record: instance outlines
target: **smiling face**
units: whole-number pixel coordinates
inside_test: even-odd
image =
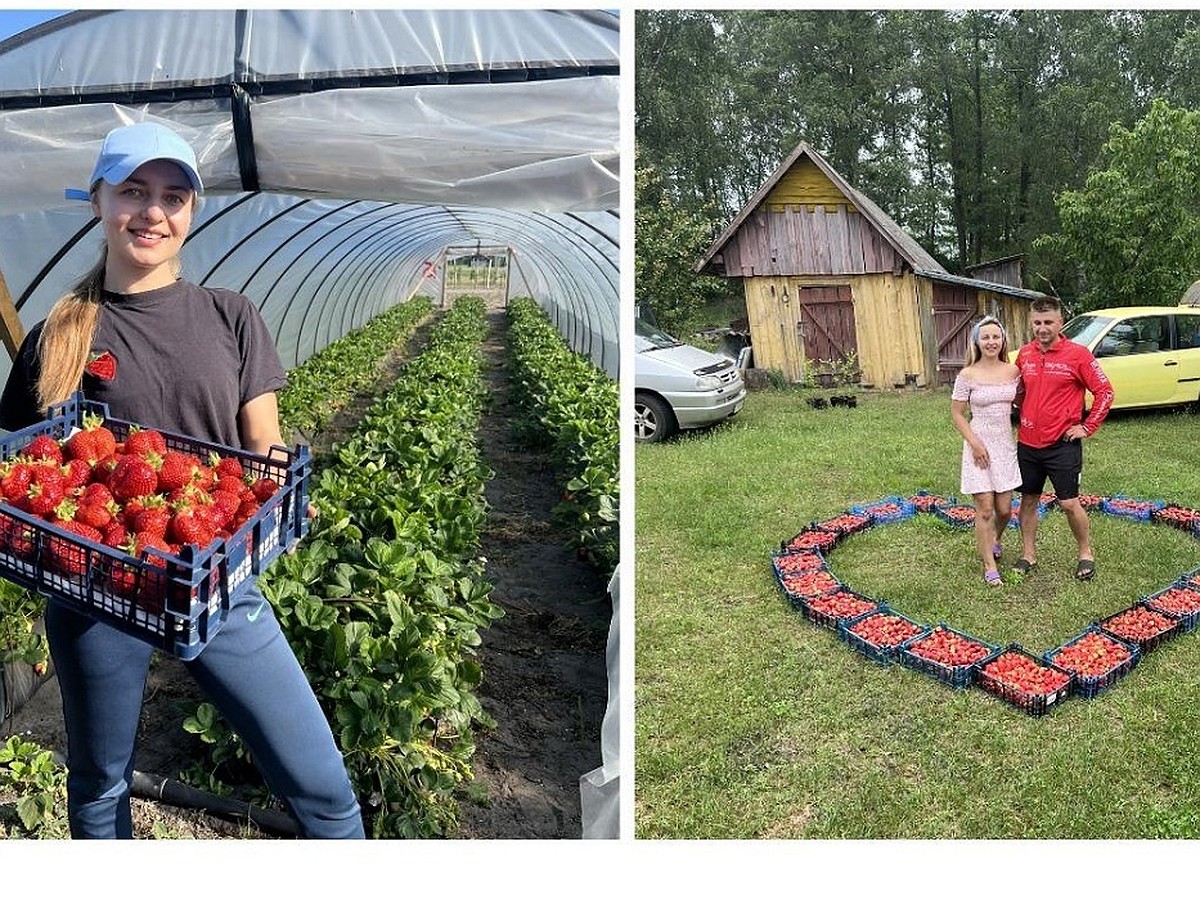
[[[105,275],[105,288],[125,294],[166,286],[176,279],[175,260],[190,229],[194,207],[194,192],[186,175],[178,165],[166,160],[153,160],[139,167],[121,184],[113,185],[101,180],[92,196],[93,211],[101,220],[108,252]]]
[[[1004,333],[999,325],[995,323],[987,323],[980,327],[978,335],[978,343],[982,359],[995,359],[1000,358],[1002,353],[1006,350],[1006,342]]]
[[[1030,314],[1031,329],[1034,337],[1043,351],[1049,350],[1060,334],[1064,323],[1061,311],[1054,309],[1042,311],[1033,310]]]

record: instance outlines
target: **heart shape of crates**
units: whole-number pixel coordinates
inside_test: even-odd
[[[809,620],[838,634],[841,640],[881,665],[901,664],[959,689],[975,685],[1030,714],[1042,715],[1070,696],[1092,699],[1130,671],[1143,654],[1192,629],[1200,622],[1200,569],[1184,573],[1171,584],[1090,625],[1073,638],[1039,656],[1015,643],[1002,647],[942,624],[921,624],[894,610],[887,602],[868,597],[839,581],[828,568],[826,557],[842,539],[871,527],[901,521],[919,514],[932,515],[953,526],[966,529],[974,526],[974,507],[923,490],[910,497],[887,497],[873,503],[857,505],[827,520],[811,523],[771,555],[777,582],[791,603]],[[1200,511],[1176,504],[1117,496],[1079,495],[1085,509],[1131,520],[1167,524],[1200,539]],[[1039,518],[1057,506],[1056,497],[1045,493],[1038,505]],[[1009,526],[1018,527],[1015,513]]]

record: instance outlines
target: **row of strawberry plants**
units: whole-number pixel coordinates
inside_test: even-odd
[[[278,394],[280,417],[285,432],[294,429],[307,436],[319,431],[353,394],[368,386],[376,375],[380,359],[400,341],[409,335],[431,310],[431,298],[419,295],[378,315],[365,325],[343,336],[288,372],[288,386]]]
[[[526,440],[549,448],[561,481],[562,499],[555,511],[572,528],[578,552],[607,574],[615,568],[619,553],[619,394],[617,384],[589,361],[570,349],[541,309],[531,298],[516,298],[509,303],[511,376],[515,405],[521,412],[514,426]]]
[[[479,631],[502,613],[490,600],[479,551],[479,535],[487,515],[482,486],[491,475],[474,441],[485,398],[480,345],[486,326],[482,300],[462,297],[436,327],[424,352],[410,363],[387,393],[378,398],[352,435],[336,447],[330,464],[315,474],[311,499],[319,512],[308,538],[294,554],[282,558],[260,582],[329,717],[363,807],[369,830],[374,837],[427,837],[449,833],[458,819],[455,792],[470,779],[475,726],[491,723],[473,692],[483,676],[473,651],[480,643]],[[241,754],[236,741],[214,724],[211,709],[201,708],[188,727],[213,742],[212,763]]]

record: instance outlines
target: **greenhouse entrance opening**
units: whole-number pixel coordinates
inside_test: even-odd
[[[482,296],[485,300],[506,302],[510,295],[508,290],[511,248],[499,246],[483,246],[479,242],[472,248],[448,247],[444,255],[445,265],[442,282],[441,306],[446,309],[457,297],[468,294]]]

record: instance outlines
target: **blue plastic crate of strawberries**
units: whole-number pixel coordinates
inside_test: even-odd
[[[281,460],[265,457],[108,417],[107,407],[75,396],[41,423],[8,435],[0,445],[0,575],[95,614],[181,658],[191,658],[216,630],[233,594],[307,528],[305,509],[311,458],[306,448],[279,448]]]

